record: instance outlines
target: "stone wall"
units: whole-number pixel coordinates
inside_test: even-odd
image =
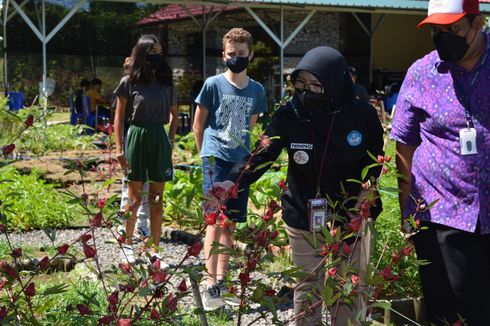
[[[176,74],[191,70],[201,70],[200,64],[202,55],[202,43],[198,38],[203,35],[199,26],[191,19],[175,21],[156,26],[144,28],[148,32],[158,33],[166,41],[171,65],[176,70]],[[341,24],[342,14],[337,13],[317,12],[303,29],[292,41],[285,50],[284,68],[286,72],[290,71],[296,64],[301,56],[310,49],[319,45],[326,45],[341,49],[343,43],[341,39]],[[244,10],[222,13],[209,25],[207,32],[207,62],[206,69],[208,76],[224,70],[221,62],[222,36],[230,29],[234,27],[242,27],[252,32],[255,40],[263,41],[273,47],[275,55],[279,55],[278,46],[249,14]],[[284,38],[285,40],[308,14],[308,11],[285,11],[284,20],[285,31]],[[280,14],[278,10],[255,10],[258,15],[279,38]],[[193,47],[191,42],[196,42]],[[202,19],[197,16],[198,21]]]

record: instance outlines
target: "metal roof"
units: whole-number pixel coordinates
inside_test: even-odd
[[[296,9],[313,9],[329,11],[375,12],[386,13],[412,13],[421,14],[427,11],[429,0],[152,0],[153,3],[184,5],[188,6],[193,5],[218,6],[248,7],[259,8],[277,8],[282,7]],[[480,9],[483,14],[490,14],[490,0],[480,0]],[[138,2],[134,0],[104,0],[108,1]]]

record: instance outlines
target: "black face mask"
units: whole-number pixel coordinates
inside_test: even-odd
[[[148,54],[147,57],[148,63],[149,61],[150,67],[151,69],[155,69],[159,68],[163,61],[163,56],[160,54]]]
[[[466,42],[466,36],[469,32],[463,37],[450,32],[438,32],[432,36],[433,42],[441,60],[447,62],[454,63],[460,61],[464,57],[468,50],[469,46]]]
[[[246,69],[248,67],[249,61],[248,57],[243,57],[237,56],[232,58],[225,61],[227,67],[234,73],[239,73]]]
[[[324,94],[312,92],[309,90],[304,90],[302,91],[297,91],[299,99],[300,99],[306,111],[314,112],[315,111],[326,111],[324,112],[330,111],[330,107],[328,97]]]

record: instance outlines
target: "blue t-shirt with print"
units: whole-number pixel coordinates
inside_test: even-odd
[[[201,152],[201,157],[206,157],[213,156],[229,162],[239,162],[248,154],[248,150],[250,146],[250,135],[249,131],[251,115],[267,112],[267,105],[265,91],[262,85],[250,78],[247,87],[240,89],[230,83],[222,73],[207,79],[202,89],[195,102],[208,110],[208,117],[204,128],[203,142]]]

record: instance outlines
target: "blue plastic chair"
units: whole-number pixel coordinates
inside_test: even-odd
[[[7,93],[9,110],[12,111],[18,111],[18,110],[23,108],[24,106],[24,102],[25,98],[23,93],[15,91],[12,91]]]
[[[78,113],[76,109],[74,100],[73,95],[70,95],[69,99],[70,103],[70,113],[71,111],[70,120],[70,124],[73,125],[77,125],[81,120],[82,124],[84,120],[84,113]]]

